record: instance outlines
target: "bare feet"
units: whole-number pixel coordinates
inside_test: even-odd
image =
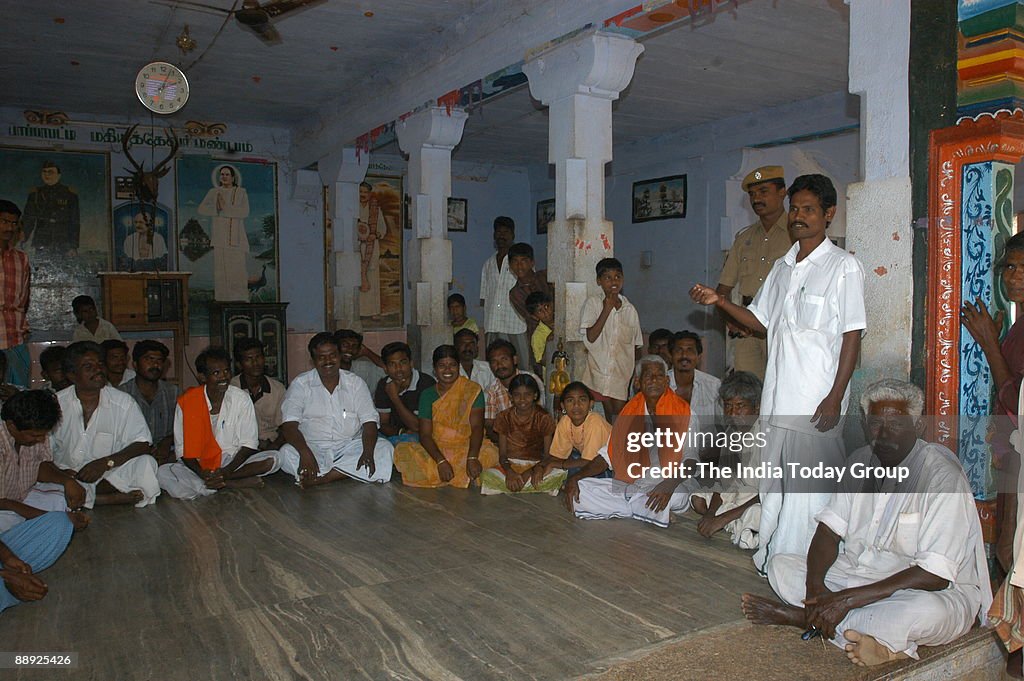
[[[804,627],[804,610],[800,608],[771,600],[749,593],[744,593],[741,598],[741,607],[746,618],[756,624],[783,625],[799,627]]]
[[[141,490],[136,490],[126,493],[120,492],[104,494],[97,494],[95,500],[95,506],[106,505],[136,504],[142,500],[144,496]]]
[[[341,471],[337,469],[331,469],[326,475],[318,476],[311,481],[307,482],[300,482],[300,487],[303,489],[308,489],[346,478],[347,476]]]
[[[891,651],[885,646],[869,635],[848,629],[842,634],[848,642],[845,647],[846,653],[851,662],[859,666],[872,666],[909,657],[903,652],[896,653]]]
[[[702,516],[707,512],[708,508],[707,502],[703,498],[699,497],[691,497],[691,508],[697,513]]]
[[[264,487],[264,482],[260,477],[254,476],[249,477],[225,480],[225,487],[231,489],[239,489],[260,488]]]

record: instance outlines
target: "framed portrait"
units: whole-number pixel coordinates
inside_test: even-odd
[[[22,210],[23,240],[21,246],[29,255],[33,272],[28,320],[33,332],[43,337],[69,331],[76,323],[70,313],[70,302],[78,294],[90,295],[97,300],[101,299],[97,272],[111,268],[111,230],[109,154],[100,152],[53,151],[15,147],[0,147],[0,195],[17,203]]]
[[[632,186],[632,222],[636,223],[659,220],[685,218],[686,214],[687,188],[686,174],[634,182]]]
[[[467,232],[468,206],[468,200],[466,199],[449,197],[447,201],[447,232]]]
[[[186,155],[176,158],[176,238],[179,267],[192,272],[189,282],[190,331],[194,335],[209,335],[209,303],[213,300],[227,302],[278,302],[278,261],[277,163],[214,159],[206,156]]]
[[[551,198],[537,202],[536,207],[536,233],[539,235],[548,233],[548,224],[555,219],[555,199]]]
[[[374,330],[401,327],[403,323],[403,279],[404,263],[402,227],[404,195],[402,177],[367,176],[360,187],[360,209],[357,224],[356,244],[360,257],[360,285],[358,289],[358,309],[363,328]]]
[[[113,210],[113,237],[112,252],[114,256],[114,270],[119,271],[137,272],[160,271],[170,271],[174,269],[174,263],[171,239],[168,231],[170,211],[168,207],[158,203],[154,206],[135,201],[116,205]]]

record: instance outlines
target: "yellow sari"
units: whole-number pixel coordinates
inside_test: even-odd
[[[443,482],[438,475],[437,465],[420,443],[404,442],[397,445],[394,452],[394,464],[402,475],[403,483],[408,486],[429,488],[451,486],[464,489],[469,487],[469,479],[466,473],[466,464],[472,432],[470,417],[474,402],[481,391],[480,385],[460,376],[451,387],[432,404],[432,438],[440,451],[453,468],[454,476],[450,482]],[[498,461],[498,449],[492,442],[484,438],[478,455],[483,469],[495,467]]]

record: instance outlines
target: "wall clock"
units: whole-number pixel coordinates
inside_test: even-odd
[[[140,102],[154,113],[163,114],[172,114],[184,107],[189,97],[189,88],[186,76],[178,67],[166,62],[158,61],[148,64],[141,69],[136,77],[135,90]]]

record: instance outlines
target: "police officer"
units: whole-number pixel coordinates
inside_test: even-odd
[[[41,172],[43,185],[33,188],[28,195],[22,219],[26,239],[31,239],[31,244],[34,249],[47,249],[63,254],[70,254],[79,248],[80,223],[79,202],[76,192],[60,182],[61,174],[59,167],[52,162],[48,161],[43,164]]]
[[[739,232],[727,256],[716,290],[721,295],[728,297],[737,286],[743,306],[749,305],[777,259],[785,254],[792,245],[788,231],[788,216],[785,209],[786,187],[783,168],[779,166],[763,166],[749,173],[742,181],[742,188],[747,192],[752,209],[759,219]],[[766,338],[756,336],[748,329],[728,317],[726,321],[730,337],[734,339],[734,370],[752,372],[763,380],[767,357]]]

